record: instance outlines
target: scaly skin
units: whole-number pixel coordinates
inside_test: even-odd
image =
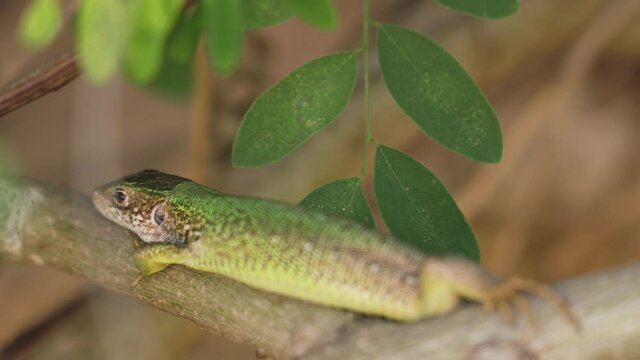
[[[195,269],[224,275],[257,288],[319,304],[405,321],[452,311],[462,298],[483,302],[486,306],[504,308],[511,299],[522,300],[516,293],[520,290],[535,290],[536,285],[501,284],[473,263],[461,258],[428,256],[392,238],[366,228],[356,223],[286,204],[259,199],[226,195],[179,177],[151,170],[138,173],[98,188],[94,194],[94,204],[106,217],[138,234],[144,243],[136,255],[143,276],[160,271],[170,264],[178,264]]]

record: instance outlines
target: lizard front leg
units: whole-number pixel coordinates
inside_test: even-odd
[[[182,264],[190,258],[191,254],[188,248],[184,247],[180,247],[170,244],[155,244],[153,245],[147,245],[137,250],[134,256],[140,273],[134,281],[132,287],[134,288],[143,277],[163,270],[168,266],[172,264]]]
[[[421,281],[420,311],[423,316],[446,313],[454,309],[458,303],[460,299],[464,299],[479,302],[489,311],[500,311],[507,320],[513,321],[512,305],[525,316],[535,332],[538,326],[528,300],[524,297],[522,293],[530,293],[538,296],[549,303],[556,306],[560,311],[576,329],[580,328],[579,322],[564,299],[548,286],[531,280],[515,277],[500,280],[483,270],[475,264],[463,258],[455,257],[434,258],[426,259],[420,274]]]

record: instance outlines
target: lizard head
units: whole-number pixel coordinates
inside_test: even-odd
[[[97,209],[106,217],[121,226],[134,232],[146,243],[169,243],[180,244],[184,243],[184,237],[175,231],[178,224],[172,213],[171,206],[167,200],[169,193],[180,184],[191,180],[153,170],[145,170],[99,187],[94,191],[93,202]]]

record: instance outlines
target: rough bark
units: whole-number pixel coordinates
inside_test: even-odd
[[[376,318],[361,317],[348,312],[321,307],[256,290],[220,276],[190,270],[175,265],[160,273],[143,279],[133,291],[130,286],[138,272],[132,260],[136,240],[134,235],[109,222],[97,213],[87,198],[71,191],[25,179],[0,180],[0,261],[50,266],[94,281],[106,287],[130,294],[167,312],[194,322],[211,331],[235,340],[254,344],[276,358],[345,359],[396,358],[479,359],[488,358],[523,359],[535,358],[556,359],[579,358],[635,358],[640,355],[640,282],[640,264],[633,264],[603,273],[589,275],[560,284],[559,289],[571,302],[584,327],[583,332],[575,333],[566,321],[549,307],[535,303],[542,327],[538,335],[534,337],[526,323],[511,328],[496,316],[484,313],[476,306],[470,306],[443,317],[411,323],[399,323]]]

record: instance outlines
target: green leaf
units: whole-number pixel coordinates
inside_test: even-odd
[[[54,38],[58,32],[62,23],[62,19],[60,5],[57,0],[33,0],[22,16],[19,27],[19,35],[22,42],[31,48],[38,49],[48,45]]]
[[[395,25],[381,25],[378,34],[378,51],[381,70],[386,84],[393,97],[406,114],[428,135],[443,146],[473,160],[494,163],[500,160],[502,152],[502,135],[497,118],[491,106],[482,92],[456,59],[434,42],[423,35]]]
[[[215,68],[224,73],[232,72],[238,65],[240,60],[243,42],[244,28],[244,23],[243,2],[236,0],[202,0],[201,5],[203,9],[203,24],[205,32],[206,46],[210,61]]]
[[[519,8],[520,4],[520,0],[435,0],[439,3],[444,6],[459,12],[476,16],[483,18],[494,19],[502,18],[514,14]]]
[[[356,58],[354,52],[343,52],[315,59],[299,68],[259,96],[245,115],[234,144],[232,154],[232,163],[237,166],[255,166],[277,161],[293,151],[314,134],[326,127],[338,117],[345,108],[353,91],[356,79]]]
[[[337,26],[337,12],[332,0],[284,0],[286,5],[291,9],[304,21],[318,28],[325,29],[335,29]]]
[[[328,215],[345,218],[360,223],[365,226],[371,228],[375,228],[375,222],[372,216],[370,208],[362,192],[360,185],[360,178],[356,177],[337,180],[322,186],[312,192],[300,202],[299,206],[318,211]]]
[[[132,11],[135,16],[129,36],[125,57],[125,67],[128,77],[136,83],[145,84],[150,82],[160,70],[163,63],[165,41],[177,19],[182,7],[182,0],[138,0],[133,7]]]
[[[246,29],[264,27],[278,23],[292,16],[294,11],[284,5],[282,0],[264,0],[256,1],[245,1],[245,9],[244,13],[245,25]]]
[[[128,22],[127,12],[128,8],[124,0],[83,0],[78,11],[76,37],[76,45],[79,51],[78,57],[79,62],[86,71],[88,78],[93,82],[99,84],[106,82],[112,75],[117,68],[121,58],[126,39]]]
[[[394,236],[429,254],[460,254],[477,261],[479,260],[479,249],[474,235],[451,195],[435,175],[420,163],[406,154],[394,149],[381,145],[376,150],[374,178],[374,189],[379,208],[384,221]]]
[[[201,26],[201,7],[196,5],[196,8],[182,12],[175,26],[169,35],[166,44],[161,68],[153,80],[148,84],[148,88],[154,90],[163,95],[167,95],[174,100],[186,100],[192,91],[194,71],[194,58],[200,36]]]
[[[163,95],[167,95],[174,100],[186,100],[191,93],[193,85],[194,67],[193,63],[184,63],[178,62],[168,56],[164,56],[163,63],[156,77],[148,84],[146,86],[154,90]]]
[[[201,7],[197,6],[197,8],[191,11],[184,11],[179,18],[176,25],[169,36],[167,43],[168,55],[173,62],[186,64],[192,62],[194,56],[197,48],[202,26],[202,18]]]
[[[125,73],[127,78],[134,83],[143,84],[149,83],[158,73],[162,65],[163,59],[164,41],[156,34],[138,28],[131,33],[129,40],[125,57]]]

